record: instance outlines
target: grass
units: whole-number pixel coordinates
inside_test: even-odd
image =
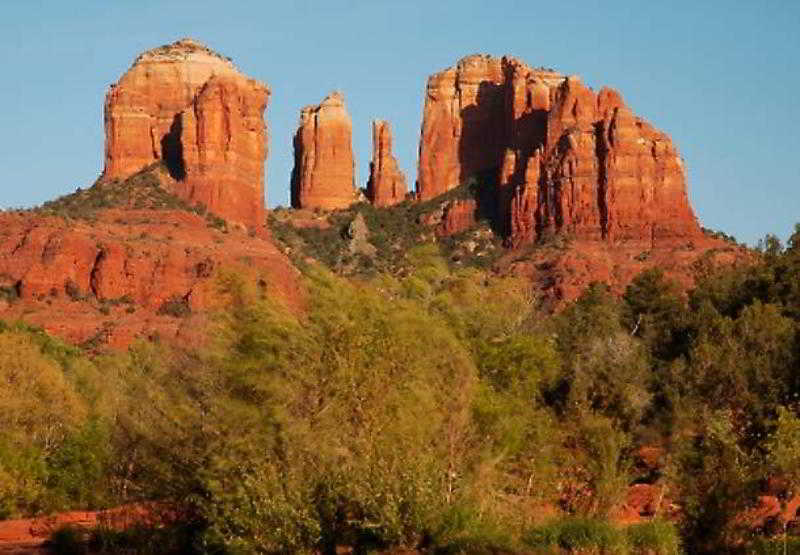
[[[537,553],[577,553],[675,555],[681,553],[678,531],[673,524],[665,521],[653,521],[632,525],[625,528],[619,528],[604,520],[579,517],[567,517],[529,530],[524,534],[523,542]]]

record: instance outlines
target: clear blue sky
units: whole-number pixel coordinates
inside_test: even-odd
[[[319,102],[331,89],[343,90],[353,119],[359,184],[366,180],[371,149],[370,119],[388,119],[394,127],[396,156],[414,183],[424,86],[427,76],[472,53],[512,54],[530,63],[578,74],[593,88],[609,85],[620,90],[633,110],[672,136],[689,167],[691,200],[702,223],[752,243],[769,232],[786,238],[800,216],[800,0],[639,1],[418,1],[342,0],[338,2],[203,0],[74,1],[6,0],[0,24],[0,178],[0,207],[31,206],[93,182],[102,169],[103,147],[102,104],[108,85],[116,81],[140,51],[189,36],[232,58],[242,71],[267,83],[274,92],[266,114],[270,132],[270,154],[267,165],[268,205],[288,204],[292,160],[291,139],[301,106]]]

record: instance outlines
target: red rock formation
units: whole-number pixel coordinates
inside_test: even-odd
[[[241,74],[231,62],[191,39],[183,40],[145,52],[108,92],[105,104],[106,147],[104,180],[122,179],[153,163],[164,161],[175,181],[169,185],[173,192],[191,203],[202,203],[211,211],[230,221],[254,228],[262,228],[264,217],[264,161],[266,157],[266,131],[263,116],[270,92],[266,86]]]
[[[421,140],[418,195],[423,200],[435,197],[483,172],[497,172],[496,213],[502,229],[516,245],[552,232],[565,233],[586,239],[633,240],[647,243],[683,241],[700,236],[700,230],[688,200],[686,181],[681,160],[669,138],[629,111],[618,93],[606,88],[595,94],[576,77],[564,77],[550,70],[534,69],[513,58],[473,56],[462,59],[456,66],[432,76],[428,83]]]
[[[253,283],[263,283],[270,293],[291,307],[299,308],[302,301],[296,271],[282,253],[267,239],[235,231],[223,232],[210,226],[204,218],[185,211],[112,209],[99,212],[94,221],[68,220],[29,213],[0,213],[0,288],[18,299],[4,300],[0,294],[0,319],[11,320],[21,318],[73,343],[82,343],[93,338],[115,347],[124,347],[137,337],[149,337],[156,332],[164,339],[180,337],[184,340],[197,333],[205,311],[220,303],[216,279],[221,271],[233,271]],[[175,310],[192,315],[176,319]]]
[[[293,208],[318,208],[327,210],[345,208],[356,201],[356,192],[354,186],[354,171],[352,147],[352,121],[345,107],[343,95],[335,91],[327,97],[318,106],[308,106],[302,109],[300,123],[294,139],[295,164],[292,175],[291,191]]]
[[[455,199],[444,202],[433,211],[424,215],[422,220],[425,224],[434,228],[434,232],[438,237],[454,235],[468,230],[474,226],[477,220],[478,204],[474,199]]]
[[[133,527],[162,527],[176,522],[180,517],[175,511],[166,506],[150,503],[148,504],[130,505],[99,511],[73,511],[25,519],[0,521],[0,553],[30,554],[35,553],[53,553],[47,548],[46,543],[55,531],[66,526],[88,530],[102,526],[107,529],[116,530],[126,530]]]
[[[377,206],[390,206],[403,201],[407,192],[407,185],[405,175],[399,170],[397,162],[392,153],[392,140],[391,129],[388,122],[377,120],[372,122],[373,140],[373,154],[370,166],[370,175],[367,185],[367,196],[372,203]]]

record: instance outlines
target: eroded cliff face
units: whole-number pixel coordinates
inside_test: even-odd
[[[684,165],[669,137],[632,113],[617,92],[606,88],[596,94],[576,77],[565,77],[551,70],[534,69],[511,57],[469,56],[454,67],[433,75],[428,82],[421,138],[418,195],[425,201],[462,184],[475,174],[495,173],[497,186],[494,196],[497,227],[515,246],[550,233],[567,233],[583,239],[632,240],[651,244],[680,241],[701,235],[688,199]]]
[[[123,179],[156,162],[166,163],[173,180],[167,187],[189,203],[201,203],[213,212],[231,222],[258,229],[264,223],[264,163],[267,152],[267,132],[263,117],[270,93],[267,86],[240,73],[231,62],[195,41],[184,39],[171,44],[148,51],[139,56],[133,65],[107,93],[105,104],[106,146],[104,180]]]
[[[292,174],[291,187],[292,206],[296,208],[333,210],[346,207],[356,201],[356,191],[354,185],[354,167],[352,147],[352,122],[341,93],[335,92],[325,98],[319,105],[306,107],[301,110],[300,124],[294,139],[294,149],[295,163]]]
[[[405,176],[398,167],[397,162],[392,153],[392,135],[389,123],[381,120],[372,121],[373,146],[373,153],[370,168],[370,175],[367,185],[367,198],[376,206],[383,207],[393,205],[403,201],[407,192],[407,184]]]

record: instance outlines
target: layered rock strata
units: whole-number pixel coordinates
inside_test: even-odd
[[[576,77],[565,77],[551,70],[532,68],[511,57],[469,56],[451,68],[432,76],[428,81],[420,146],[418,196],[426,201],[464,183],[477,174],[496,173],[495,210],[502,231],[515,245],[553,232],[566,233],[582,238],[643,241],[651,244],[700,236],[700,230],[688,199],[684,165],[669,137],[632,113],[616,90],[605,88],[596,94]]]
[[[145,52],[107,93],[105,104],[106,147],[103,180],[123,179],[154,163],[161,162],[166,165],[173,179],[167,186],[177,195],[193,204],[200,204],[229,221],[255,229],[264,225],[264,164],[267,153],[267,132],[263,116],[270,92],[267,86],[240,73],[230,61],[190,38]]]
[[[44,327],[49,332],[75,344],[91,341],[116,347],[125,347],[136,338],[159,337],[182,339],[201,331],[205,313],[225,304],[227,300],[220,291],[218,278],[226,273],[235,274],[245,283],[263,284],[264,292],[294,310],[299,310],[302,302],[297,270],[268,238],[235,231],[224,231],[209,225],[206,219],[196,214],[179,210],[147,210],[114,208],[97,212],[91,220],[68,219],[32,213],[0,213],[0,319],[11,321],[18,319]]]
[[[367,185],[367,197],[375,206],[384,207],[396,204],[404,200],[407,192],[407,184],[405,176],[399,168],[396,160],[392,153],[392,135],[389,123],[381,120],[372,121],[373,149],[372,160],[370,166],[370,175]]]
[[[356,191],[354,185],[354,167],[352,145],[352,122],[341,93],[335,92],[325,98],[319,105],[306,107],[301,110],[300,124],[294,139],[294,153],[295,161],[291,182],[291,196],[292,206],[296,208],[331,210],[345,208],[356,201]]]

